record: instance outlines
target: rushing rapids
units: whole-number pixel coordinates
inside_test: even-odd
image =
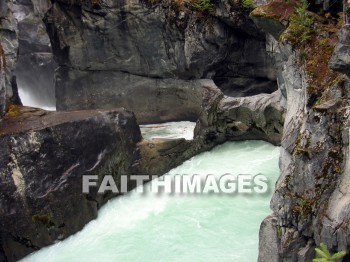
[[[207,261],[208,257],[215,258],[221,261],[256,261],[258,254],[258,233],[261,220],[270,213],[269,202],[275,182],[278,176],[278,162],[279,148],[265,142],[255,141],[247,142],[231,142],[218,146],[211,151],[196,156],[171,171],[166,175],[172,176],[176,174],[198,174],[202,175],[213,174],[220,176],[226,173],[239,174],[254,174],[261,173],[269,178],[269,194],[261,194],[246,195],[242,194],[222,195],[207,194],[193,195],[175,195],[144,193],[136,193],[137,188],[131,192],[108,203],[100,210],[98,218],[90,223],[80,232],[65,240],[26,257],[23,261],[29,262],[46,260],[53,261],[147,261],[154,260],[159,261],[165,259],[169,261]],[[149,191],[150,184],[145,184],[145,192]]]

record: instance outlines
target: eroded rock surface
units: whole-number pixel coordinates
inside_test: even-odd
[[[235,98],[224,96],[216,86],[206,87],[206,94],[202,108],[203,110],[196,127],[195,132],[195,136],[206,136],[203,139],[209,143],[214,142],[218,144],[228,141],[253,140],[264,140],[276,145],[280,144],[284,120],[284,108],[280,102],[282,98],[280,91],[277,91],[272,94],[264,94],[248,97],[241,97]]]
[[[211,149],[217,145],[229,141],[254,140],[264,140],[276,145],[280,145],[285,112],[280,103],[281,95],[279,91],[272,94],[264,94],[250,97],[236,98],[227,97],[217,88],[213,82],[207,81],[206,85],[202,90],[202,94],[203,98],[201,108],[201,112],[194,131],[194,136],[193,140],[178,139],[160,139],[144,140],[138,144],[138,153],[133,166],[133,171],[137,174],[145,175],[146,174],[160,176],[197,154]]]

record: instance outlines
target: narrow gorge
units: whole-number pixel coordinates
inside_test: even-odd
[[[162,234],[171,235],[171,218],[188,219],[187,213],[197,209],[205,225],[200,239],[190,238],[187,245],[207,244],[212,235],[212,249],[199,248],[201,255],[189,252],[181,238],[164,238],[159,248],[173,246],[175,251],[156,257],[163,261],[258,261],[262,262],[295,261],[312,261],[316,256],[315,249],[323,243],[332,254],[345,250],[346,255],[338,261],[350,261],[349,116],[350,36],[348,1],[268,0],[0,0],[0,261],[40,261],[44,259],[51,261],[96,261],[90,253],[67,256],[84,243],[82,236],[92,242],[108,225],[102,226],[99,221],[115,221],[111,235],[106,235],[106,247],[113,249],[113,245],[120,243],[120,253],[111,253],[96,242],[96,249],[105,254],[104,260],[136,261],[136,254],[144,258],[139,261],[153,260],[149,252],[156,252],[156,242],[149,246],[133,236],[152,235],[152,225],[157,224]],[[100,184],[106,176],[112,176],[119,184],[122,176],[132,177],[174,175],[176,171],[222,175],[229,172],[224,163],[232,161],[231,172],[270,175],[269,193],[262,198],[242,196],[220,200],[206,196],[201,200],[170,200],[161,215],[149,218],[159,200],[147,197],[141,201],[134,192],[140,185],[129,183],[126,195],[109,191],[101,195],[96,186],[87,194],[82,191],[84,176],[95,176]],[[149,229],[133,228],[126,220],[134,221],[134,216],[146,217],[136,221]],[[130,244],[147,247],[140,253],[133,253]],[[172,134],[177,127],[188,131],[185,137]],[[177,230],[185,235],[186,224],[177,223]],[[119,223],[129,229],[124,232],[119,231]],[[250,219],[250,215],[261,208],[259,215]],[[112,234],[120,242],[108,242]],[[154,136],[158,132],[171,132],[163,136]],[[222,222],[222,232],[219,224],[212,224],[216,219]],[[237,230],[231,232],[230,219]],[[241,223],[237,214],[248,224]],[[119,209],[128,216],[116,213]],[[136,209],[125,209],[125,204]]]

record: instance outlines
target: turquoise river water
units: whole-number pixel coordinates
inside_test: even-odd
[[[50,261],[48,262],[79,261],[85,262],[106,261],[130,262],[139,261],[164,261],[168,262],[175,261],[189,262],[198,261],[223,261],[252,262],[257,260],[258,252],[258,233],[260,224],[264,217],[270,214],[269,204],[275,182],[279,173],[278,162],[279,148],[265,142],[257,141],[248,141],[244,142],[231,142],[218,146],[211,151],[196,156],[171,171],[166,175],[171,176],[178,174],[214,174],[218,176],[228,173],[235,174],[254,174],[263,173],[269,180],[269,192],[263,195],[259,194],[248,195],[238,194],[206,194],[194,195],[142,194],[132,191],[124,196],[109,201],[99,212],[98,218],[90,223],[80,232],[63,241],[34,253],[22,260],[26,262]],[[145,191],[150,186],[146,184]]]

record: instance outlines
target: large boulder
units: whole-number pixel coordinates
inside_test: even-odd
[[[56,112],[50,113],[36,109],[11,106],[8,113],[0,124],[0,203],[0,257],[5,257],[7,261],[15,261],[32,252],[57,241],[61,240],[82,229],[84,225],[96,217],[98,208],[111,198],[112,194],[97,194],[97,188],[92,188],[89,194],[82,194],[82,175],[97,175],[101,180],[104,175],[112,175],[116,181],[121,175],[129,175],[136,150],[136,143],[142,139],[134,114],[124,110],[102,111]]]
[[[214,144],[216,145],[228,141],[255,140],[263,140],[279,146],[281,141],[285,114],[285,108],[281,105],[282,95],[279,90],[271,94],[263,94],[247,97],[230,97],[224,96],[222,92],[213,84],[212,86],[208,85],[205,88],[204,96],[201,113],[195,129],[195,139],[200,138],[203,144],[208,145]]]
[[[196,126],[195,136],[200,136],[207,135],[206,141],[216,141],[218,144],[227,141],[256,140],[263,140],[276,145],[280,144],[282,138],[285,114],[285,108],[281,103],[282,95],[279,90],[271,94],[263,94],[246,97],[231,97],[225,96],[212,87],[208,89],[202,107],[203,109]],[[209,99],[210,103],[206,103]]]
[[[280,143],[282,136],[284,120],[284,108],[281,104],[281,94],[279,90],[271,94],[264,94],[247,97],[235,98],[227,97],[220,102],[218,109],[218,114],[219,124],[224,118],[226,127],[225,134],[226,139],[231,141],[250,140],[264,140],[276,145]]]
[[[260,237],[259,254],[258,261],[261,262],[276,262],[280,261],[279,255],[277,251],[278,251],[279,247],[278,245],[279,241],[278,240],[279,234],[277,228],[277,218],[272,216],[268,216],[270,217],[265,218],[260,227],[259,235],[262,237]]]
[[[203,151],[202,147],[193,148],[194,142],[182,138],[180,139],[158,139],[144,140],[138,143],[138,155],[133,165],[135,174],[151,176],[161,176],[172,169],[182,164],[186,160],[199,153]]]

